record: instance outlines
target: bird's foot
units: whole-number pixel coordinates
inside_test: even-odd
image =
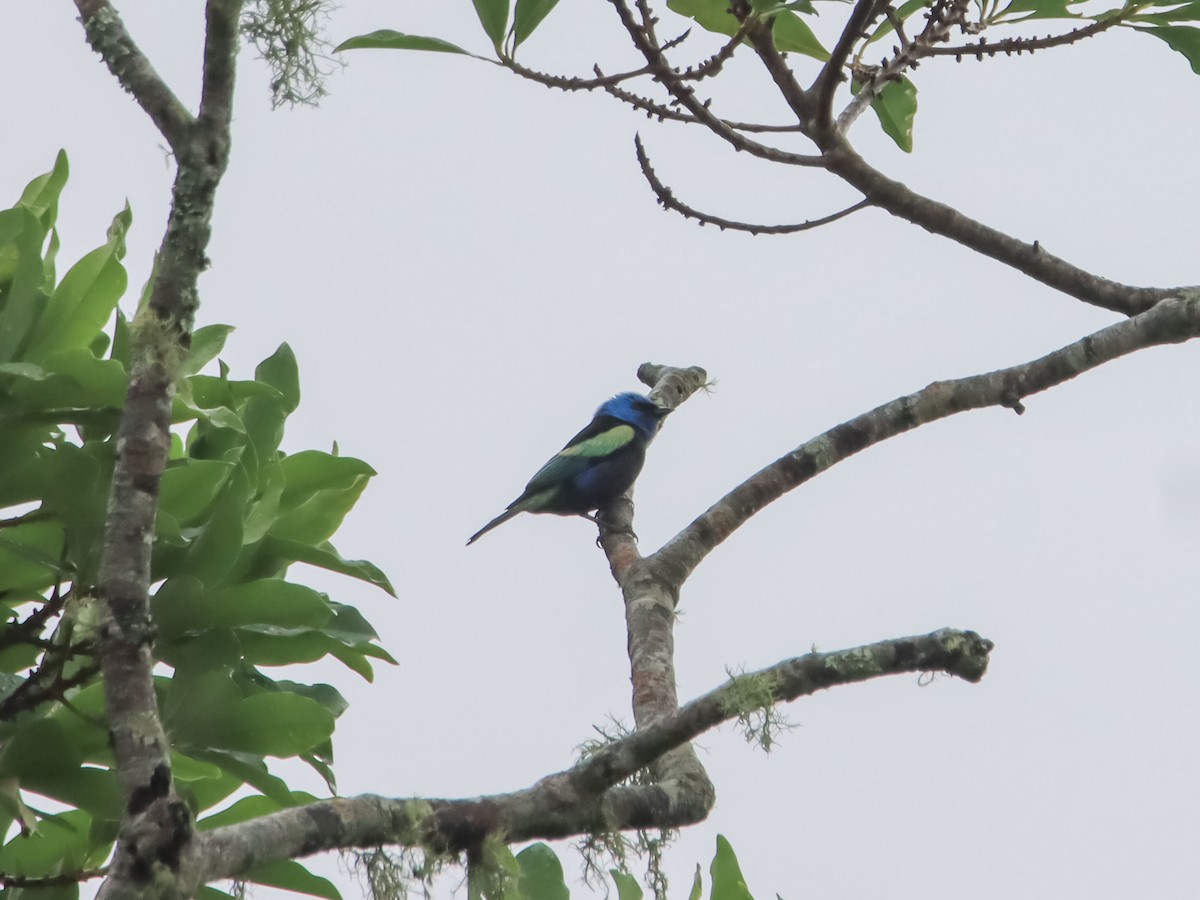
[[[639,540],[631,525],[615,525],[606,520],[602,515],[597,515],[583,514],[588,518],[597,523],[600,530],[595,543],[598,547],[602,546],[602,541],[606,534],[627,534],[636,542]]]

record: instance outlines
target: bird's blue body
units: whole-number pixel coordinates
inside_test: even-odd
[[[657,433],[663,419],[671,410],[657,406],[649,397],[631,392],[616,395],[598,408],[592,421],[534,475],[521,495],[509,505],[506,511],[491,521],[468,540],[468,546],[486,533],[521,512],[548,513],[563,515],[586,515],[609,504],[632,486],[644,463],[646,448]]]

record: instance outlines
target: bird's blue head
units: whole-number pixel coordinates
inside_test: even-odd
[[[649,397],[633,392],[623,392],[613,397],[600,406],[596,412],[596,416],[609,416],[620,420],[634,427],[648,442],[655,436],[663,420],[672,410],[658,406]]]

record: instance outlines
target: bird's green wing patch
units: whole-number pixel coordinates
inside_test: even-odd
[[[609,455],[630,443],[634,438],[634,430],[632,426],[625,424],[620,424],[568,447],[561,451],[559,456],[568,457],[601,457]]]
[[[528,501],[535,495],[552,488],[557,488],[588,469],[604,458],[619,451],[634,440],[635,432],[631,425],[620,423],[592,434],[588,433],[596,423],[582,432],[565,448],[549,461],[532,477],[518,503]],[[554,496],[533,500],[542,508],[553,501]],[[539,507],[524,504],[523,509],[533,510]]]
[[[589,468],[588,459],[581,457],[567,457],[560,453],[547,462],[533,477],[528,484],[519,502],[529,499],[535,495],[557,487]],[[527,505],[522,508],[529,509],[541,508],[553,497],[542,497],[536,507]]]

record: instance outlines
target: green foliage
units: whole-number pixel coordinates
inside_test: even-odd
[[[1165,42],[1173,49],[1185,56],[1195,74],[1200,74],[1200,28],[1166,24],[1157,27],[1141,28],[1136,29],[1156,37]],[[1187,12],[1186,18],[1200,18],[1197,14],[1197,3],[1181,8]],[[1168,21],[1163,14],[1155,18],[1161,21]]]
[[[989,29],[1020,25],[1035,20],[1062,20],[1074,30],[1090,22],[1110,22],[1157,37],[1186,58],[1193,71],[1200,75],[1200,27],[1184,23],[1200,21],[1200,0],[1128,0],[1123,6],[1090,15],[1079,10],[1084,0],[975,0],[966,33],[955,31],[968,57],[977,45],[985,55],[1000,42],[976,37]],[[774,44],[779,51],[799,54],[823,63],[831,56],[803,17],[818,15],[821,8],[843,18],[850,8],[843,0],[749,0],[749,15],[771,22]],[[480,21],[497,54],[503,54],[506,33],[510,39],[507,51],[510,55],[531,35],[559,0],[516,0],[509,30],[509,0],[472,0]],[[905,152],[913,151],[913,126],[917,109],[917,88],[907,75],[915,69],[915,63],[885,80],[871,104],[884,132]],[[933,0],[906,0],[888,17],[880,16],[855,43],[846,62],[856,94],[877,70],[866,61],[873,44],[905,26],[910,38],[921,31]],[[343,41],[337,51],[370,48],[448,52],[483,58],[442,39],[382,30]],[[704,30],[727,37],[737,34],[741,24],[732,12],[729,0],[666,0],[666,6],[672,11],[699,24]],[[1033,32],[1007,27],[1000,34],[1000,39],[1033,39]],[[1008,48],[1005,53],[1022,52],[1021,48]],[[803,67],[796,67],[803,81]]]
[[[711,883],[709,900],[754,900],[747,887],[733,848],[723,834],[716,837],[716,851],[710,866]],[[618,869],[612,869],[610,873],[617,890],[618,900],[642,900],[644,892],[634,877]],[[688,900],[701,900],[703,893],[703,880],[700,866],[697,865]],[[661,899],[663,895],[655,893]]]
[[[796,13],[780,4],[772,3],[757,11],[765,19],[773,21],[773,35],[777,49],[782,51],[799,53],[822,61],[829,58],[829,54],[806,23]],[[667,5],[672,11],[692,19],[706,30],[727,36],[734,36],[740,28],[740,23],[731,12],[729,0],[668,0]]]
[[[361,612],[288,578],[297,561],[350,576],[394,593],[385,575],[369,562],[345,559],[329,541],[375,472],[363,461],[315,450],[288,455],[280,450],[286,420],[301,398],[296,360],[286,344],[257,368],[254,380],[235,381],[222,363],[216,376],[201,373],[221,352],[231,328],[218,324],[197,330],[174,404],[172,445],[161,488],[152,564],[155,589],[151,604],[160,670],[156,686],[179,792],[206,829],[312,800],[269,772],[268,756],[306,761],[334,791],[331,737],[346,702],[333,686],[275,679],[268,669],[331,657],[370,680],[373,660],[392,661]],[[104,243],[56,278],[55,218],[68,170],[61,153],[52,171],[32,181],[15,207],[0,212],[0,609],[0,830],[21,829],[0,851],[0,872],[49,877],[103,864],[111,849],[121,808],[104,717],[103,691],[94,654],[99,612],[94,597],[118,422],[128,380],[128,333],[117,306],[128,282],[121,262],[130,210],[117,214]],[[336,889],[295,862],[255,869],[248,880],[326,898],[338,897]],[[53,890],[75,898],[78,886]],[[230,806],[231,794],[253,792]],[[39,797],[56,801],[52,815]]]
[[[513,31],[513,43],[514,49],[527,39],[549,13],[557,4],[559,0],[517,0],[515,8]]]
[[[913,126],[917,110],[917,89],[907,76],[901,76],[900,80],[888,82],[873,99],[871,105],[878,118],[884,132],[905,152],[913,152]],[[861,89],[861,83],[852,82],[852,90],[856,95]]]
[[[371,33],[351,38],[341,43],[335,48],[335,52],[358,49],[418,50],[436,52],[443,52],[474,56],[465,49],[438,38],[413,35],[403,33],[388,29],[381,29]]]
[[[508,18],[508,0],[472,0],[481,25],[494,46],[497,50],[501,47],[507,30]]]
[[[570,893],[565,883],[563,868],[554,851],[544,843],[537,843],[526,848],[515,856],[520,868],[519,886],[521,895],[529,900],[569,900]]]

